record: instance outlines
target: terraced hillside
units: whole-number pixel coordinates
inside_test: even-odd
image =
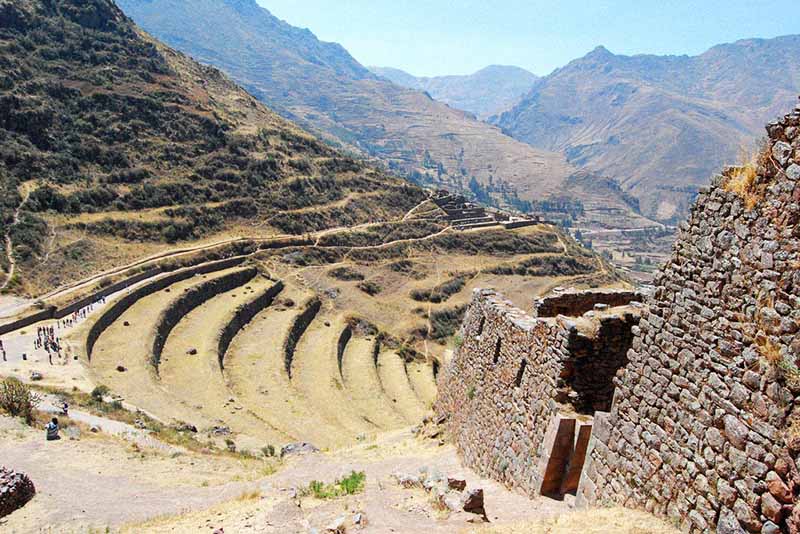
[[[526,298],[560,284],[610,284],[616,279],[606,264],[550,226],[530,226],[507,231],[498,226],[458,232],[432,220],[414,220],[320,233],[305,245],[284,243],[225,260],[208,261],[151,276],[112,296],[101,313],[67,335],[67,343],[82,357],[93,383],[106,385],[115,396],[178,428],[195,428],[213,442],[226,440],[248,449],[305,440],[321,447],[336,448],[420,421],[436,397],[436,373],[457,340],[454,336],[473,288],[491,286],[517,296],[524,307]]]
[[[267,236],[279,233],[300,234],[310,231],[388,219],[402,215],[425,197],[421,190],[336,152],[269,110],[213,68],[204,67],[158,43],[135,27],[111,0],[78,1],[0,0],[0,47],[3,67],[0,73],[0,229],[6,246],[0,247],[0,285],[8,291],[31,295],[180,243],[217,240],[241,234]]]

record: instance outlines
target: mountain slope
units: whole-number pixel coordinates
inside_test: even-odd
[[[617,178],[626,190],[639,198],[644,213],[665,220],[680,218],[686,213],[693,192],[724,164],[736,162],[743,148],[752,146],[754,139],[761,135],[761,124],[775,116],[795,99],[800,87],[800,35],[768,40],[752,39],[715,47],[700,56],[618,56],[601,47],[538,81],[519,104],[493,121],[514,137],[544,149],[563,152],[571,163]]]
[[[10,240],[12,259],[3,254],[0,264],[8,273],[14,258],[17,266],[10,290],[24,291],[30,278],[47,272],[53,284],[98,270],[99,266],[139,256],[171,242],[194,240],[248,226],[250,234],[296,233],[398,217],[426,197],[422,190],[336,152],[274,113],[213,68],[200,65],[144,35],[110,0],[0,0],[0,45],[3,68],[0,78],[0,173],[2,188],[2,237]],[[44,269],[47,261],[60,267]]]
[[[559,188],[571,171],[561,155],[536,149],[503,135],[501,131],[432,99],[422,93],[397,86],[370,73],[337,44],[319,42],[309,31],[297,29],[279,20],[251,0],[120,0],[120,6],[142,27],[160,39],[200,60],[223,69],[248,90],[281,114],[365,154],[380,158],[393,168],[425,181],[465,187],[473,175],[478,181],[514,184],[522,196],[542,195]]]
[[[372,72],[389,80],[398,85],[426,92],[434,98],[455,108],[470,112],[482,119],[510,110],[531,88],[539,77],[520,67],[492,65],[473,74],[460,76],[416,77],[398,69],[375,67],[369,68]]]

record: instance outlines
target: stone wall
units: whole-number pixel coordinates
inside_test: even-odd
[[[23,506],[35,496],[35,488],[33,483],[26,475],[12,471],[6,468],[0,467],[0,518],[10,514]]]
[[[285,286],[282,281],[278,281],[265,290],[256,298],[239,306],[235,311],[232,318],[221,330],[218,335],[217,350],[220,369],[224,371],[224,359],[231,342],[241,329],[251,321],[259,313],[271,305],[274,300],[283,290]]]
[[[254,278],[258,273],[258,269],[254,267],[248,267],[213,279],[196,286],[188,288],[177,299],[172,302],[160,313],[153,337],[153,343],[151,353],[151,363],[158,372],[163,350],[170,333],[174,328],[187,314],[207,301],[223,293],[241,286]]]
[[[573,291],[564,291],[536,299],[533,308],[533,315],[540,317],[554,317],[558,315],[577,316],[594,309],[597,305],[610,307],[627,305],[631,302],[640,302],[644,299],[640,293],[627,290],[599,290]]]
[[[477,289],[469,306],[460,332],[462,344],[439,376],[439,395],[435,408],[438,414],[446,416],[448,428],[465,463],[479,472],[531,496],[544,492],[558,496],[576,491],[591,426],[591,417],[580,416],[575,409],[578,404],[592,404],[601,396],[611,402],[611,378],[626,361],[627,347],[619,349],[616,357],[590,351],[574,352],[579,339],[605,346],[599,337],[608,333],[614,320],[634,323],[634,314],[619,316],[610,312],[608,317],[596,317],[593,312],[581,318],[536,318],[515,307],[496,292]],[[576,393],[576,384],[581,383],[578,374],[584,371],[607,377],[607,383],[601,394],[588,389]],[[619,343],[616,333],[608,343]]]
[[[612,408],[602,425],[595,424],[579,492],[582,503],[618,503],[647,510],[692,532],[745,533],[800,533],[800,475],[796,466],[800,456],[800,410],[794,410],[800,391],[800,228],[800,108],[780,122],[768,125],[769,142],[759,161],[756,176],[732,169],[714,180],[711,189],[702,191],[687,223],[683,224],[671,258],[655,279],[656,290],[649,300],[628,355],[629,363],[616,381],[617,390]]]
[[[88,331],[85,348],[87,357],[90,361],[94,345],[102,333],[127,310],[139,300],[178,282],[188,279],[196,275],[214,272],[240,265],[246,258],[238,257],[208,263],[180,270],[163,276],[136,288],[117,300],[106,309],[92,325]]]
[[[304,310],[295,320],[288,335],[284,342],[284,359],[285,369],[289,378],[292,376],[292,366],[294,354],[296,346],[303,334],[311,323],[316,317],[322,306],[322,301],[317,297],[313,297],[306,305]]]

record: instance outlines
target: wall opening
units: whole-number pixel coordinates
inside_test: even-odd
[[[519,387],[521,386],[524,375],[527,365],[527,360],[523,359],[520,366],[515,379],[515,387]]]
[[[483,316],[480,321],[477,333],[478,336],[482,335],[485,325],[486,318]]]
[[[638,323],[639,318],[630,313],[619,315],[611,315],[598,320],[594,330],[586,332],[574,331],[570,333],[567,349],[570,356],[564,363],[559,382],[558,402],[569,405],[579,414],[592,415],[597,411],[610,412],[614,391],[613,380],[617,372],[628,363],[627,352],[631,347],[633,339],[632,327]]]
[[[496,343],[493,360],[493,365],[497,365],[499,361],[501,349],[501,344],[502,342],[499,338]]]

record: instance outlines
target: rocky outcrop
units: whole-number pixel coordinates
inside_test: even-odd
[[[612,502],[642,508],[671,520],[690,532],[755,533],[800,533],[800,475],[796,466],[800,456],[800,413],[795,409],[800,388],[800,199],[800,108],[768,127],[769,138],[756,166],[729,170],[700,195],[688,221],[683,225],[672,256],[655,280],[656,289],[641,320],[628,355],[629,362],[616,382],[615,400],[602,433],[596,424],[578,496],[583,503]]]
[[[25,475],[0,466],[0,518],[10,514],[23,506],[34,497],[36,492],[33,482]]]

